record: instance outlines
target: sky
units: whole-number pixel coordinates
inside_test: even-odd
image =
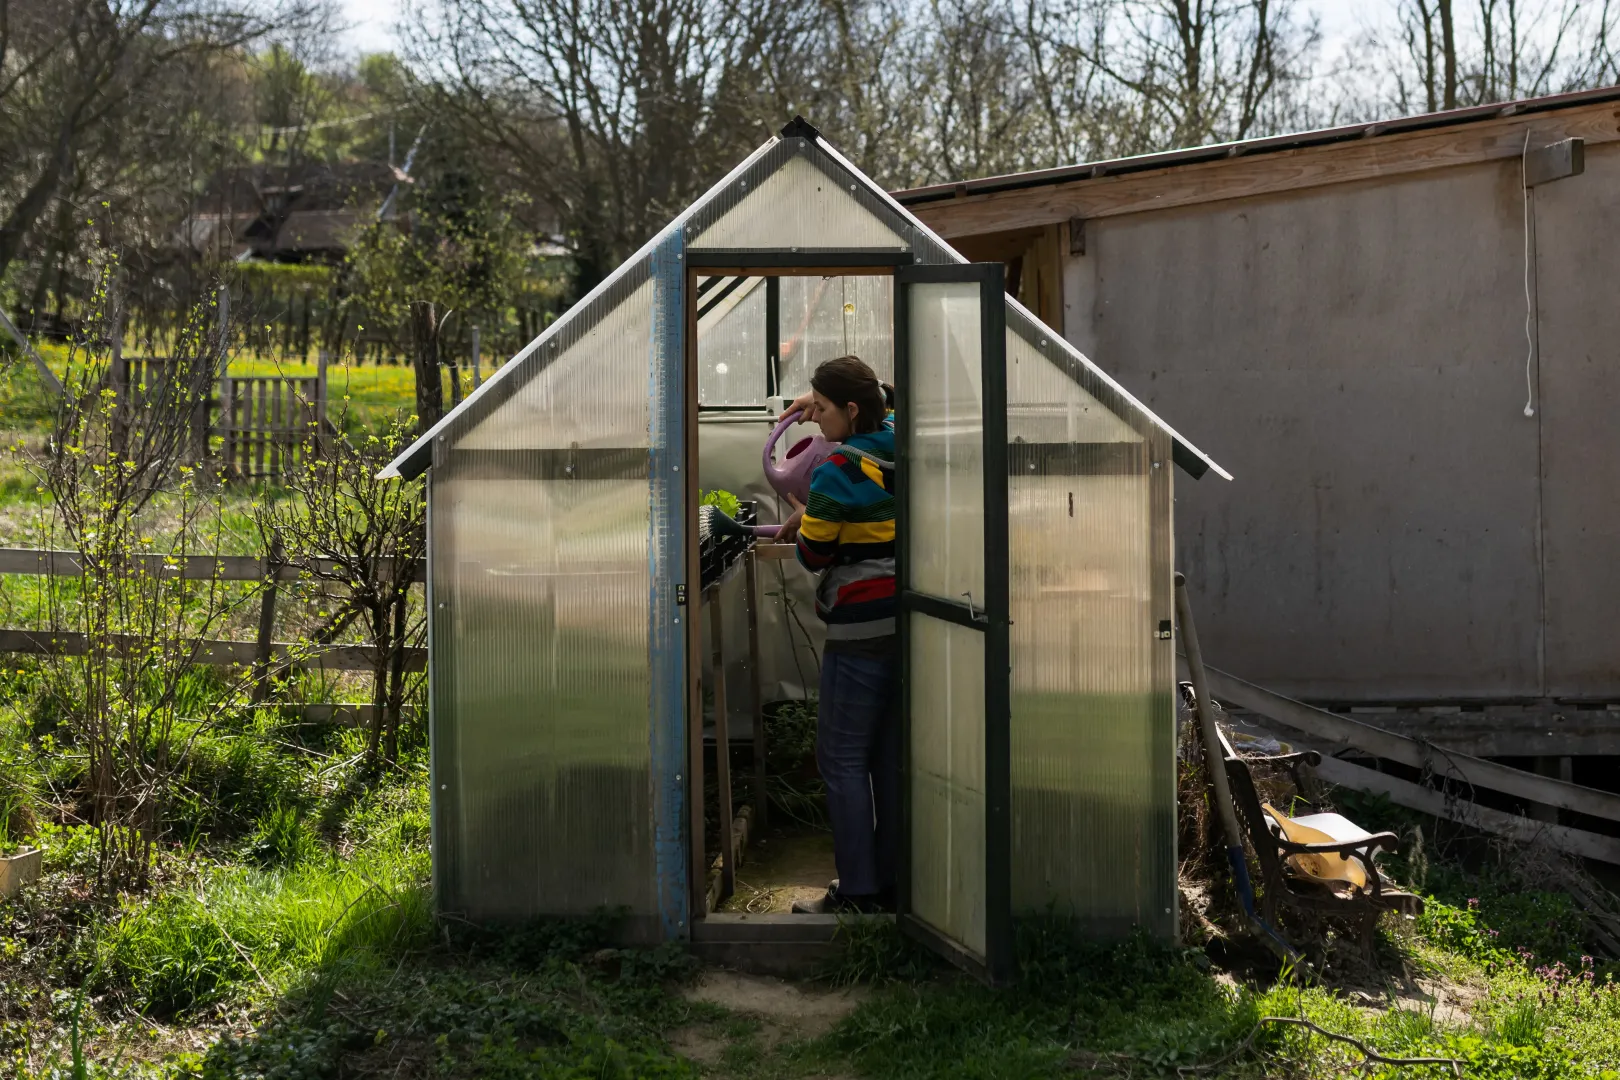
[[[402,5],[400,0],[341,0],[344,19],[352,26],[345,35],[348,48],[353,54],[391,50],[394,43],[393,26],[398,20]],[[1300,8],[1318,15],[1322,32],[1324,52],[1330,54],[1336,51],[1335,46],[1356,31],[1360,24],[1355,13],[1364,5],[1356,0],[1303,0]]]
[[[343,20],[351,25],[345,36],[348,49],[355,53],[390,51],[394,46],[393,25],[398,20],[402,4],[397,0],[342,0]]]

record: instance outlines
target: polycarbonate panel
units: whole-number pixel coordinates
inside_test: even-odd
[[[789,400],[809,389],[809,379],[816,366],[825,360],[844,355],[856,355],[869,364],[882,381],[893,383],[894,358],[893,354],[894,282],[890,274],[780,278],[780,330],[779,371],[781,394]]]
[[[1043,354],[1037,346],[1011,328],[1007,332],[1007,361],[1008,439],[1014,443],[1054,444],[1140,442],[1143,436],[1084,389]],[[1050,345],[1049,338],[1038,338],[1041,345]]]
[[[985,633],[914,612],[907,615],[911,671],[928,676],[912,679],[909,691],[910,816],[911,828],[910,882],[912,914],[979,957],[985,958],[987,925],[985,701]]]
[[[542,346],[539,354],[520,362],[540,372],[523,381],[456,441],[458,449],[531,449],[647,447],[648,443],[648,363],[653,283],[642,271],[642,282],[606,309],[589,328],[563,342],[555,339]]]
[[[1008,330],[1009,489],[1012,841],[1014,911],[1034,914],[1053,906],[1098,932],[1113,932],[1139,925],[1168,936],[1174,932],[1175,844],[1173,642],[1158,638],[1160,620],[1169,620],[1169,439],[1157,430],[1149,439],[1106,409],[1035,344]]]
[[[913,414],[907,479],[912,528],[903,542],[909,559],[909,588],[959,602],[970,602],[982,611],[985,603],[981,287],[977,282],[907,284],[909,311],[909,401]]]
[[[649,612],[653,583],[648,462],[654,284],[643,268],[641,285],[627,288],[601,317],[528,360],[521,384],[458,438],[441,436],[433,451],[433,715],[440,901],[447,909],[482,919],[586,914],[604,907],[626,907],[649,935],[660,913],[655,867],[650,728]]]
[[[434,473],[436,529],[442,540],[435,557],[436,632],[436,674],[444,683],[435,718],[450,768],[439,772],[440,798],[454,804],[456,824],[437,854],[450,859],[449,908],[482,917],[528,917],[540,914],[586,914],[602,906],[626,905],[636,914],[656,913],[649,778],[647,626],[648,622],[647,480],[473,479],[454,453]]]
[[[715,282],[706,292],[694,298],[700,312],[710,309],[699,317],[698,328],[699,405],[707,406],[764,406],[767,386],[766,291],[763,278],[738,278],[700,279],[700,287],[707,281]]]
[[[744,178],[735,181],[735,190],[727,192],[736,201],[687,242],[694,249],[903,248],[906,240],[863,204],[855,179],[841,180],[808,160],[807,144],[800,144],[801,150],[788,156],[774,172],[754,182]]]

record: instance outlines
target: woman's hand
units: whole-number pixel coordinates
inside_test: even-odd
[[[806,507],[790,494],[785,496],[795,510],[782,525],[779,530],[776,539],[778,543],[795,543]]]
[[[778,415],[778,420],[783,419],[795,411],[799,411],[801,415],[800,422],[809,423],[815,421],[815,405],[813,391],[806,391],[785,407],[782,413]]]

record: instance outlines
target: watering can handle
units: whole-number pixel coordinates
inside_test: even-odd
[[[765,442],[762,454],[762,467],[765,475],[773,488],[777,488],[782,479],[781,470],[775,463],[775,448],[780,437],[787,429],[799,421],[802,416],[802,410],[793,410],[779,420]]]

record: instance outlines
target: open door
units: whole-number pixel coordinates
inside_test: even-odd
[[[998,983],[1012,977],[1014,965],[1011,930],[1007,490],[1003,268],[998,264],[903,266],[896,274],[895,331],[900,637],[903,677],[903,837],[897,896],[901,927],[982,978]]]

